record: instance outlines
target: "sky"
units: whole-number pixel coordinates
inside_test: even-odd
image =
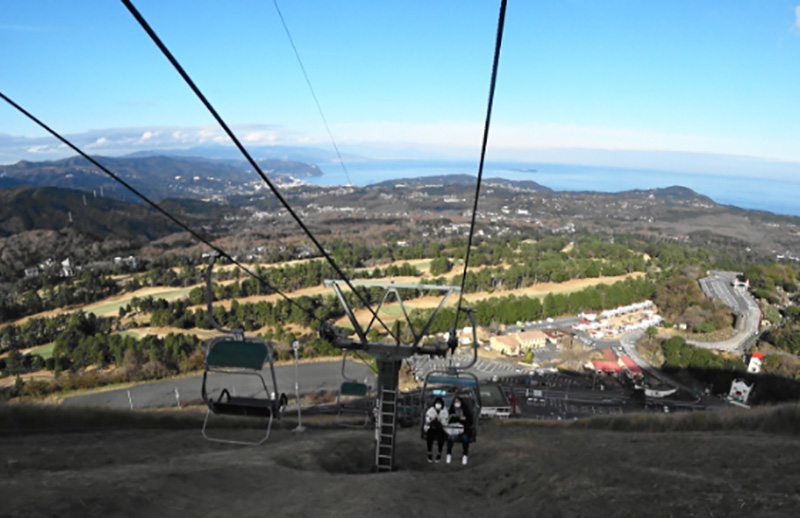
[[[487,159],[612,165],[778,177],[800,175],[800,0],[670,1],[509,0]],[[480,150],[500,0],[374,2],[357,0],[280,0],[279,5],[338,146],[345,156],[416,159],[477,159]],[[141,150],[186,148],[197,145],[230,144],[202,105],[119,1],[89,0],[72,2],[0,0],[0,91],[93,154],[117,155]],[[133,2],[246,146],[307,146],[331,149],[329,138],[272,1],[137,0]],[[63,157],[72,154],[5,103],[0,103],[0,163]]]

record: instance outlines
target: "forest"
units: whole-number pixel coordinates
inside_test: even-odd
[[[3,300],[5,321],[59,307],[80,306],[112,295],[150,286],[195,286],[186,298],[170,301],[149,296],[132,298],[114,317],[100,318],[80,310],[0,326],[0,353],[9,352],[0,362],[3,375],[17,376],[44,368],[57,374],[58,388],[32,385],[26,390],[51,391],[162,377],[196,370],[202,366],[202,343],[192,331],[209,329],[203,280],[206,267],[202,259],[168,254],[150,262],[144,261],[110,270],[84,270],[71,279],[44,276],[20,280]],[[544,296],[494,295],[474,303],[476,324],[496,329],[504,325],[626,305],[644,299],[653,300],[666,320],[665,325],[685,324],[689,332],[701,334],[732,327],[730,309],[705,297],[696,282],[707,268],[729,266],[732,257],[721,252],[662,241],[620,236],[605,241],[595,236],[580,236],[570,241],[560,236],[546,236],[539,239],[486,239],[473,248],[464,291],[490,294],[552,282],[616,276],[640,271],[640,275],[611,284],[600,284],[569,293],[548,293]],[[228,309],[219,304],[214,307],[215,319],[226,328],[239,328],[285,345],[296,339],[302,341],[301,357],[326,356],[340,353],[316,332],[322,321],[339,319],[345,314],[333,295],[293,297],[294,304],[284,299],[242,303],[237,299],[319,286],[324,279],[337,277],[327,262],[314,259],[290,264],[261,264],[254,266],[260,281],[232,268],[215,268],[212,288],[214,301],[231,300]],[[420,283],[459,284],[463,258],[463,240],[371,246],[333,238],[325,245],[352,278],[418,277]],[[765,313],[776,324],[762,334],[761,342],[797,355],[800,351],[800,310],[797,303],[796,270],[791,266],[761,261],[742,266]],[[711,362],[705,353],[688,355],[672,341],[664,343],[664,357],[673,364]],[[430,334],[449,331],[455,320],[454,308],[445,308],[431,325]],[[412,324],[419,330],[433,310],[412,310]],[[176,330],[162,338],[146,334],[147,326]],[[382,290],[364,288],[362,294],[374,304],[382,296]],[[401,261],[413,259],[430,259],[427,271]],[[53,347],[48,358],[28,352],[49,343]],[[345,294],[356,310],[364,305],[351,292]],[[135,320],[138,332],[127,331]],[[409,299],[427,294],[417,290]],[[279,361],[286,348],[277,348]],[[376,330],[370,338],[382,338]]]

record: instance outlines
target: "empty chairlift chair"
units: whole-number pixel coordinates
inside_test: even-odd
[[[373,409],[369,395],[369,385],[347,377],[345,373],[345,365],[347,354],[346,350],[342,362],[342,376],[344,380],[341,385],[337,397],[337,413],[336,422],[343,426],[365,427],[369,425],[373,415]],[[363,423],[355,423],[347,422],[344,418],[351,415],[360,416],[364,418]]]
[[[268,439],[274,418],[280,419],[287,404],[287,396],[279,392],[275,375],[272,344],[262,339],[244,337],[243,330],[225,330],[214,319],[212,287],[212,271],[217,257],[212,254],[206,277],[206,290],[209,322],[211,326],[226,335],[210,339],[207,343],[201,394],[208,408],[203,424],[202,433],[207,440],[232,444],[259,445]],[[206,434],[211,413],[218,415],[229,415],[261,418],[267,420],[265,435],[257,441],[246,441],[212,437]],[[259,381],[254,395],[245,396],[237,395],[234,385],[224,385],[238,378],[237,376],[253,377]],[[220,380],[221,388],[209,388],[210,373]],[[268,361],[270,380],[269,386],[264,376],[264,367]],[[214,395],[218,389],[220,394],[215,400]]]
[[[279,393],[275,377],[271,344],[261,339],[247,338],[240,340],[226,336],[221,336],[208,341],[202,388],[202,397],[208,408],[203,425],[202,434],[207,440],[236,444],[259,445],[268,439],[274,417],[280,419],[287,402],[287,395]],[[229,415],[255,417],[268,420],[264,436],[257,441],[242,441],[209,436],[207,432],[210,413],[221,415]],[[234,376],[251,376],[260,382],[256,393],[260,397],[237,395],[232,387],[225,387],[223,383],[232,381]],[[216,399],[209,393],[209,373],[219,374],[223,384]],[[264,366],[268,361],[271,380],[269,386],[263,374]]]

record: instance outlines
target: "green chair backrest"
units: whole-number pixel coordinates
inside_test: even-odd
[[[368,387],[366,384],[354,382],[343,382],[340,389],[340,395],[345,396],[366,396],[368,391]]]
[[[468,377],[454,377],[442,375],[442,376],[430,376],[427,381],[429,385],[446,385],[453,386],[476,387],[477,383],[475,379]]]
[[[269,352],[266,344],[260,343],[237,341],[232,339],[230,340],[223,340],[216,342],[211,345],[206,358],[206,363],[207,367],[240,368],[259,370],[263,367]]]

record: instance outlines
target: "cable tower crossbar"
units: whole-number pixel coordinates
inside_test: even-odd
[[[145,19],[133,5],[130,0],[122,0],[122,2],[139,24],[168,60],[239,150],[287,211],[298,224],[341,279],[346,282],[355,295],[390,335],[394,336],[391,330],[380,318],[362,294],[356,291],[343,271],[328,253],[293,209],[274,184],[269,179],[241,142],[183,68]]]
[[[413,342],[411,343],[412,353],[419,350],[420,344],[427,334],[430,327],[447,301],[451,294],[460,292],[460,288],[456,286],[449,286],[434,284],[423,284],[374,281],[360,281],[356,280],[352,283],[357,286],[365,286],[385,289],[384,294],[376,310],[380,311],[391,295],[396,298],[406,323],[413,337]],[[404,300],[400,293],[402,289],[408,290],[439,291],[444,293],[440,302],[423,326],[418,332],[414,327],[409,314],[405,306]],[[372,319],[365,328],[360,324],[348,304],[341,289],[341,281],[335,280],[324,280],[324,286],[333,288],[352,326],[362,345],[366,348],[369,343],[367,336],[376,320]],[[443,352],[442,348],[434,349],[437,354]],[[398,337],[397,344],[401,343]]]
[[[484,166],[495,90],[503,32],[507,0],[502,0],[500,8],[490,86],[484,129],[473,205],[470,229],[465,257],[464,268],[461,281],[461,288],[454,320],[453,330],[457,329],[461,310],[464,293],[464,288],[468,271],[470,254],[474,233]]]

